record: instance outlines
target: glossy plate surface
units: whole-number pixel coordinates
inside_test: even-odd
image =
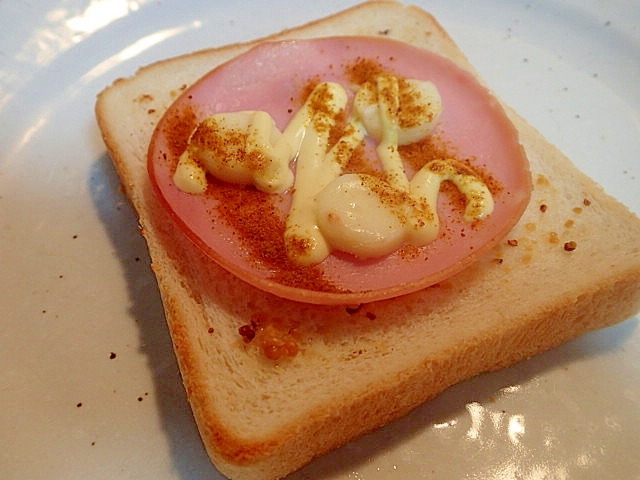
[[[178,373],[144,243],[136,229],[136,218],[123,195],[94,121],[95,94],[118,77],[131,75],[138,67],[169,56],[258,37],[338,11],[355,1],[308,2],[284,0],[235,2],[123,0],[45,0],[38,2],[0,1],[0,371],[0,479],[101,478],[172,479],[222,478],[209,463],[195,428]],[[401,420],[324,457],[292,476],[297,479],[493,479],[638,478],[640,471],[637,443],[640,433],[640,331],[637,316],[613,328],[591,334],[511,368],[460,384]],[[433,13],[462,48],[489,86],[618,199],[640,214],[640,2],[627,1],[475,2],[415,1]]]

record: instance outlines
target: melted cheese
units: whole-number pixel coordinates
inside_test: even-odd
[[[181,157],[174,178],[175,185],[189,193],[203,193],[206,189],[206,172],[228,182],[251,184],[268,193],[281,193],[292,187],[292,204],[286,220],[285,243],[289,257],[297,263],[307,265],[320,263],[335,249],[363,258],[378,257],[391,253],[405,243],[425,245],[437,238],[440,226],[436,206],[442,181],[451,181],[466,197],[465,220],[471,222],[489,216],[493,209],[493,200],[488,188],[470,168],[452,159],[430,161],[409,180],[397,147],[421,140],[431,133],[442,110],[442,103],[436,87],[430,82],[402,79],[384,73],[362,85],[354,97],[353,110],[342,137],[328,150],[329,136],[339,117],[347,112],[348,94],[340,84],[328,82],[318,84],[282,133],[267,112],[253,111],[218,114],[204,120],[192,134],[188,147]],[[367,135],[379,143],[376,150],[384,170],[384,178],[361,174],[342,174],[343,168]],[[289,165],[292,160],[296,161],[295,179]]]
[[[178,187],[189,193],[204,193],[207,187],[206,178],[206,171],[222,180],[233,183],[250,184],[267,193],[283,193],[293,184],[293,174],[289,166],[293,150],[287,138],[283,136],[268,113],[259,111],[241,111],[212,115],[201,122],[191,135],[187,148],[180,158],[174,176],[174,182]]]

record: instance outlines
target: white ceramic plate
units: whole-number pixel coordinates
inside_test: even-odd
[[[136,231],[136,219],[120,190],[93,118],[94,96],[117,77],[130,75],[140,66],[162,58],[210,46],[251,39],[317,18],[352,4],[354,0],[294,1],[51,0],[34,2],[2,0],[0,12],[0,479],[104,478],[169,479],[221,478],[208,462],[191,417],[167,333],[144,243]],[[637,317],[612,328],[589,335],[504,371],[479,377],[455,387],[399,421],[322,458],[300,472],[293,478],[368,479],[491,479],[640,478],[640,458],[636,453],[640,431],[640,335]],[[608,190],[638,214],[640,206],[640,5],[637,1],[599,1],[479,2],[419,1],[439,18],[494,90]]]

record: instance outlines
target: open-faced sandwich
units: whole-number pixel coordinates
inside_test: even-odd
[[[102,134],[126,192],[140,218],[140,230],[147,241],[184,384],[205,447],[219,471],[233,479],[274,479],[284,477],[318,456],[399,417],[454,384],[478,374],[508,366],[587,332],[625,320],[640,309],[640,220],[588,178],[525,121],[493,95],[437,21],[425,11],[390,1],[375,1],[259,41],[197,52],[147,66],[130,78],[118,80],[99,95],[96,111]]]

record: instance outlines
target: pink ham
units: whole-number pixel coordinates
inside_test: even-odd
[[[445,279],[470,265],[504,237],[518,221],[529,200],[531,184],[528,162],[519,142],[517,133],[499,103],[471,75],[448,60],[427,51],[397,42],[379,38],[345,37],[263,44],[211,72],[183,93],[170,108],[157,127],[149,149],[149,172],[156,191],[179,225],[195,244],[225,268],[250,284],[281,297],[318,304],[354,304],[389,298],[421,289]],[[219,198],[215,195],[193,195],[182,192],[173,185],[172,176],[180,151],[195,123],[214,113],[244,110],[263,110],[270,113],[282,131],[301,103],[302,90],[314,79],[339,82],[349,91],[354,92],[346,68],[358,59],[372,59],[398,76],[431,81],[436,85],[442,98],[444,109],[433,135],[450,152],[491,178],[494,189],[495,210],[489,217],[472,226],[461,219],[462,212],[441,193],[438,208],[442,224],[440,236],[430,244],[410,251],[401,250],[383,258],[363,261],[341,253],[332,254],[312,271],[315,276],[321,270],[323,283],[282,281],[274,266],[256,261],[254,253],[227,223],[216,217]],[[285,216],[290,193],[273,199]],[[320,284],[333,285],[324,289]],[[378,163],[372,154],[372,164]]]

